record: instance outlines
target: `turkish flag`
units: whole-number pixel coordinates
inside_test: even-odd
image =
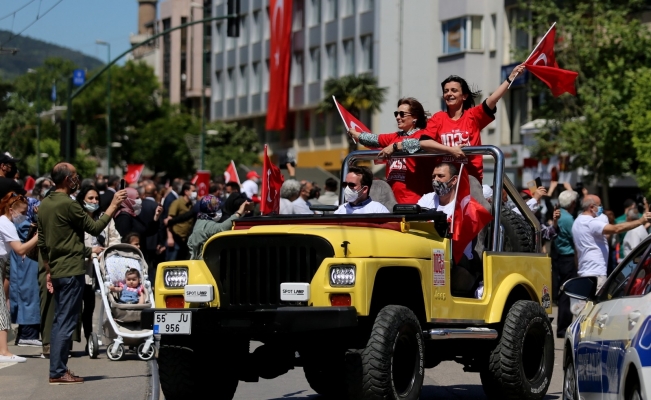
[[[238,175],[233,161],[232,159],[229,165],[224,173],[225,183],[234,182],[240,184],[239,176]]]
[[[533,74],[546,84],[551,90],[553,95],[557,97],[566,92],[576,96],[576,91],[574,83],[578,76],[577,72],[561,69],[558,66],[555,59],[554,47],[556,30],[554,24],[530,55],[525,63],[527,70]]]
[[[262,215],[275,214],[279,214],[280,198],[280,189],[284,180],[283,176],[281,173],[280,169],[271,162],[268,156],[267,151],[268,146],[265,144],[264,150],[263,169],[261,198],[261,203],[260,210]]]
[[[28,192],[32,191],[35,186],[35,181],[33,177],[29,176],[27,176],[24,186],[24,190]]]
[[[209,194],[210,180],[210,171],[198,171],[194,177],[191,182],[197,187],[197,194],[199,198]]]
[[[491,214],[478,202],[471,197],[470,192],[470,187],[467,170],[463,168],[463,163],[461,165],[455,198],[455,208],[452,223],[452,231],[453,257],[456,264],[460,261],[466,248],[479,233],[493,218]]]
[[[145,165],[143,164],[128,164],[127,167],[127,171],[124,177],[125,180],[128,184],[137,183],[143,170]]]
[[[354,129],[360,132],[371,132],[371,130],[365,126],[365,125],[346,110],[341,104],[337,102],[333,95],[333,100],[338,111],[346,127],[346,130],[350,129]]]
[[[270,48],[269,71],[269,80],[270,84],[267,105],[266,130],[285,130],[289,96],[289,88],[292,23],[292,0],[270,0],[269,8],[270,16]]]

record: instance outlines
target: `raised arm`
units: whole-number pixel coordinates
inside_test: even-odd
[[[509,81],[513,81],[517,75],[520,75],[524,72],[525,68],[524,64],[521,64],[515,67],[509,76],[486,100],[486,104],[491,110],[495,108],[498,102],[503,96],[507,91],[510,84]]]

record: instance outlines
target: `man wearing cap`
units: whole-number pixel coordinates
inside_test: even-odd
[[[18,170],[16,164],[21,159],[15,159],[8,153],[0,154],[0,199],[10,192],[14,192],[20,195],[24,195],[27,193],[14,179]]]
[[[242,194],[243,193],[250,199],[255,198],[253,197],[258,195],[260,178],[257,172],[253,171],[249,171],[246,176],[247,180],[244,181],[241,186],[242,190]]]

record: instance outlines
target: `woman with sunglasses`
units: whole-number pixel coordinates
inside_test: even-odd
[[[370,148],[384,148],[378,155],[381,158],[389,157],[394,151],[405,151],[412,154],[420,149],[419,142],[425,140],[434,141],[435,136],[431,136],[424,130],[427,125],[427,118],[422,104],[414,98],[402,98],[397,103],[398,110],[394,112],[398,128],[397,132],[378,135],[366,132],[360,133],[353,129],[349,129],[349,135],[363,145]],[[400,159],[392,159],[386,169],[386,180],[391,187],[398,203],[416,204],[422,195],[431,192],[431,173],[435,162],[435,158],[404,158]],[[465,156],[460,146],[451,147],[442,145],[434,142],[433,148],[440,153],[448,153],[455,158]]]
[[[4,281],[7,269],[9,255],[12,250],[19,256],[23,256],[36,247],[37,241],[37,236],[22,244],[15,225],[20,225],[26,220],[28,204],[27,200],[25,196],[10,192],[1,199],[0,204],[0,211],[2,214],[0,217],[0,277]],[[10,325],[10,315],[7,307],[5,290],[0,290],[0,363],[5,362],[26,362],[25,358],[14,355],[9,352],[7,342]],[[38,292],[38,285],[33,288]]]

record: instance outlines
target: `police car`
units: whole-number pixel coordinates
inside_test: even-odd
[[[609,277],[601,289],[597,292],[597,277],[579,277],[567,281],[561,289],[571,298],[586,301],[586,306],[566,332],[563,361],[564,375],[563,399],[614,399],[651,399],[651,235],[632,251]]]

